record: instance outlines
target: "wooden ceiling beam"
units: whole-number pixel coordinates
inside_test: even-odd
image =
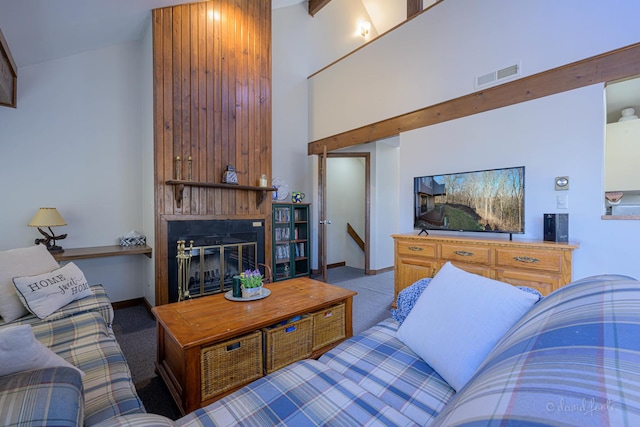
[[[640,42],[632,45],[506,83],[381,121],[328,137],[313,141],[308,144],[308,155],[321,154],[325,145],[329,151],[370,142],[394,136],[404,132],[535,99],[594,84],[607,82],[640,75]]]
[[[321,9],[328,4],[331,0],[309,0],[309,13],[312,17],[313,16]]]
[[[422,12],[423,8],[423,0],[407,0],[407,19],[409,19],[418,14]]]

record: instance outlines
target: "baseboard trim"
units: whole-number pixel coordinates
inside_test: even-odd
[[[144,297],[137,298],[123,301],[112,302],[112,306],[114,310],[132,307],[141,305],[147,309],[151,313],[152,306],[149,303]]]
[[[391,266],[386,268],[375,270],[371,270],[373,275],[389,272],[394,270],[394,266]]]
[[[391,267],[388,267],[376,270],[369,270],[369,272],[364,274],[369,275],[375,275],[385,273],[394,270],[394,266],[389,266]],[[342,263],[337,263],[331,264],[327,266],[328,269],[347,266],[345,262],[340,262]],[[312,269],[311,271],[311,275],[319,275],[322,273],[321,270],[317,269]]]

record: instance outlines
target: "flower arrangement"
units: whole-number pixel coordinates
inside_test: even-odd
[[[256,270],[246,270],[240,274],[240,281],[242,286],[246,289],[256,288],[262,286],[263,277],[259,270],[255,269]]]

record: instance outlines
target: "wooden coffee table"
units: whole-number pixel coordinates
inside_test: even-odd
[[[261,300],[236,302],[224,299],[224,293],[155,307],[152,310],[156,318],[158,339],[156,369],[169,389],[181,412],[185,414],[208,404],[241,387],[243,384],[212,397],[203,395],[201,361],[203,352],[213,345],[244,336],[295,316],[308,314],[344,303],[345,338],[313,351],[311,357],[316,358],[353,334],[352,323],[352,299],[356,292],[304,277],[265,285],[272,292],[269,296]]]

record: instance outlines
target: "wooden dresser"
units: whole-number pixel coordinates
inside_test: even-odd
[[[395,276],[394,297],[394,305],[399,292],[421,278],[433,277],[447,261],[468,272],[516,285],[528,286],[536,289],[545,295],[572,281],[572,252],[579,247],[575,244],[538,241],[516,241],[459,237],[454,236],[450,237],[439,235],[420,236],[413,234],[405,235],[393,235],[395,250],[394,272]]]

